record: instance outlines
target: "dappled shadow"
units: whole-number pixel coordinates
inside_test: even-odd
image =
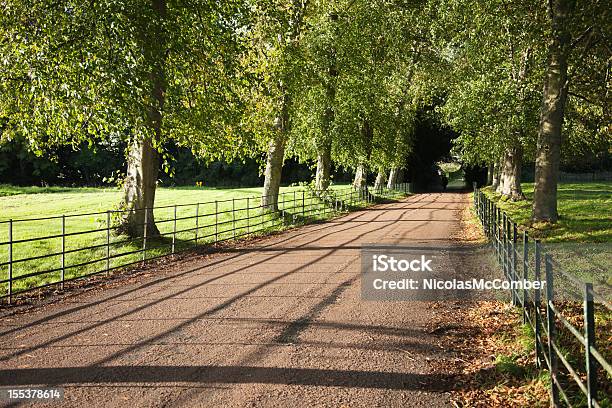
[[[358,240],[373,231],[367,231],[361,234],[357,234],[347,241],[335,247],[329,247],[329,254],[324,254],[313,260],[302,264],[298,267],[259,284],[205,311],[190,319],[183,321],[173,328],[164,331],[144,341],[135,344],[121,351],[105,357],[102,361],[110,361],[123,354],[136,350],[151,342],[156,341],[182,329],[193,322],[222,310],[248,295],[268,285],[284,278],[331,255],[344,245]],[[154,301],[136,307],[110,319],[67,333],[34,346],[28,347],[0,357],[0,361],[5,361],[11,358],[42,348],[47,347],[61,341],[101,326],[115,319],[131,315],[179,295],[183,294],[226,277],[248,269],[249,266],[241,266],[221,275],[209,278],[204,281],[177,291]],[[349,227],[339,228],[336,224],[333,231],[322,236],[318,236],[296,247],[297,248],[304,247],[323,238],[355,228],[360,225],[351,226],[348,220]],[[287,252],[286,250],[275,253],[260,261],[262,263],[278,257]],[[401,213],[393,219],[388,221],[389,225],[393,224],[405,214]],[[190,270],[191,273],[209,267],[209,264]],[[388,211],[381,208],[380,213],[374,219],[384,216]],[[21,328],[14,328],[1,334],[4,336]],[[226,260],[219,260],[219,265]]]
[[[7,370],[0,370],[0,385],[23,386],[45,384],[51,385],[87,383],[91,384],[138,383],[171,383],[180,382],[206,384],[253,384],[302,385],[332,387],[367,388],[432,391],[443,392],[451,389],[454,377],[449,375],[391,372],[323,369],[238,366],[158,366],[136,365],[134,366],[113,366],[45,368],[31,368]]]
[[[202,269],[212,267],[239,257],[243,254],[250,251],[251,247],[236,248],[229,245],[230,241],[217,243],[211,243],[191,248],[192,251],[199,254],[213,254],[236,253],[236,254],[226,258],[209,261],[204,266],[187,270],[167,276],[159,277],[153,280],[128,289],[122,290],[118,293],[113,294],[106,296],[99,300],[85,303],[59,312],[27,324],[21,324],[17,327],[6,330],[0,333],[0,336],[8,335],[16,331],[28,328],[44,322],[92,307],[108,301],[118,299],[124,296],[178,277],[187,276]],[[323,223],[309,226],[308,232],[313,233],[325,230],[336,228],[338,224],[345,224],[353,222],[378,222],[377,219],[361,221],[355,219],[363,215],[359,213],[351,213],[331,222]],[[301,235],[291,235],[282,239],[275,238],[274,247],[269,246],[265,247],[268,250],[282,244],[287,244],[295,240],[302,238]],[[159,268],[154,264],[144,266],[143,271]],[[7,317],[20,310],[14,309],[1,317]],[[179,255],[189,256],[189,251],[185,250]],[[120,275],[116,278],[121,279],[127,277]],[[406,200],[406,203],[411,203],[413,200]],[[28,308],[26,307],[22,312],[27,312]]]
[[[337,300],[360,276],[356,272],[343,282],[337,283],[331,292],[320,298],[298,317],[289,320],[225,317],[215,314],[254,294],[266,297],[260,290],[280,283],[284,279],[345,250],[359,250],[362,246],[355,243],[387,226],[402,225],[400,241],[432,221],[434,214],[443,214],[455,202],[438,205],[430,212],[428,219],[406,220],[407,213],[431,204],[431,200],[407,201],[389,208],[378,208],[376,213],[362,211],[321,226],[312,226],[302,233],[264,245],[241,248],[223,248],[222,252],[229,254],[222,259],[207,260],[205,264],[189,270],[168,275],[103,298],[29,323],[26,327],[39,326],[44,332],[46,324],[73,323],[86,324],[75,330],[67,328],[61,333],[30,337],[39,343],[13,350],[1,357],[4,361],[39,349],[73,347],[78,347],[79,335],[112,322],[157,320],[154,307],[164,301],[194,294],[195,290],[231,275],[247,272],[254,264],[244,265],[234,264],[256,252],[262,255],[256,264],[277,260],[280,255],[312,250],[317,251],[316,257],[296,262],[292,260],[291,269],[262,282],[252,282],[247,290],[206,306],[186,318],[170,317],[171,327],[153,324],[158,331],[132,343],[123,341],[117,336],[95,344],[83,344],[86,353],[96,348],[117,346],[97,355],[91,365],[59,368],[25,368],[0,370],[0,385],[64,384],[102,384],[159,383],[163,386],[178,382],[187,382],[195,387],[212,384],[290,384],[334,387],[396,389],[444,392],[452,389],[454,376],[449,375],[358,370],[265,367],[256,365],[261,356],[274,352],[287,343],[313,347],[385,351],[402,348],[425,354],[438,351],[417,338],[425,334],[422,329],[322,321],[317,319],[323,311]],[[139,365],[107,366],[130,360],[136,351],[152,345],[160,344],[189,347],[199,345],[258,346],[256,350],[247,354],[243,360],[220,366]],[[203,320],[277,326],[278,332],[275,337],[262,342],[218,341],[176,341],[175,336],[192,324]],[[325,342],[314,340],[303,340],[299,337],[310,327],[364,333],[397,336],[391,340],[360,344],[345,342]],[[75,312],[109,300],[121,301],[128,296],[139,301],[135,307],[119,309],[117,315],[92,322],[81,313],[66,323],[56,321]],[[170,292],[153,300],[138,295],[139,291],[157,285]],[[182,287],[173,281],[191,276],[203,276],[201,280]],[[317,243],[336,234],[342,234],[330,248]],[[153,318],[149,319],[139,313],[147,309]],[[447,247],[452,251],[465,251],[467,248]],[[22,328],[12,328],[2,334],[7,335]],[[216,276],[205,276],[209,272],[223,272]],[[303,233],[315,235],[305,241]],[[373,223],[370,228],[359,230],[369,222]],[[292,246],[293,240],[300,238],[301,242]],[[424,251],[428,246],[414,246]],[[414,223],[406,228],[405,221]],[[355,253],[355,262],[359,260]]]

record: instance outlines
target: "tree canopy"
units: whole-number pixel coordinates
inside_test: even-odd
[[[363,175],[375,170],[382,176],[405,167],[412,151],[419,112],[428,111],[457,134],[452,153],[467,165],[489,166],[502,193],[519,200],[522,165],[538,162],[536,195],[556,197],[554,189],[541,187],[556,182],[554,173],[541,170],[550,162],[553,171],[560,161],[582,157],[595,158],[610,154],[610,13],[606,2],[598,1],[456,0],[399,1],[381,0],[231,0],[227,1],[145,0],[87,2],[36,0],[5,0],[0,2],[0,143],[18,143],[37,155],[46,155],[58,146],[125,145],[127,162],[126,202],[136,211],[153,205],[157,168],[170,169],[167,142],[186,147],[204,161],[256,158],[265,170],[264,197],[270,197],[269,208],[274,210],[283,161],[291,156],[317,167],[317,189],[324,190],[330,185],[330,164],[356,170]],[[149,179],[141,186],[130,185],[130,177]],[[551,106],[554,91],[565,96]],[[534,210],[536,218],[555,220]],[[554,77],[560,65],[563,77]]]

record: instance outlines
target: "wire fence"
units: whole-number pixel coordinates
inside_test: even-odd
[[[601,351],[609,351],[609,332],[603,332],[606,343],[599,347],[596,343],[596,315],[595,306],[599,307],[603,318],[598,320],[603,326],[600,330],[609,331],[604,322],[609,320],[612,305],[602,294],[595,290],[592,283],[584,281],[568,273],[558,264],[537,239],[532,241],[526,231],[519,235],[516,223],[481,191],[474,188],[474,206],[485,232],[492,243],[497,259],[503,270],[506,279],[511,282],[531,281],[546,282],[542,286],[528,290],[510,286],[512,304],[521,308],[523,322],[533,330],[535,341],[536,365],[549,371],[551,378],[551,406],[558,407],[563,401],[568,407],[577,406],[598,407],[609,406],[610,378],[612,374],[612,367]],[[576,306],[581,303],[581,310],[576,314]]]
[[[404,183],[377,190],[345,188],[321,191],[307,190],[280,193],[277,197],[260,196],[156,207],[131,211],[119,210],[2,221],[0,225],[0,234],[7,239],[0,242],[0,271],[0,298],[12,303],[15,297],[31,291],[54,286],[63,289],[67,282],[95,275],[110,275],[112,271],[169,255],[200,245],[212,244],[260,234],[329,217],[374,202],[378,199],[394,197],[409,192],[409,183]],[[141,210],[137,236],[122,235],[121,222],[128,215],[132,215]],[[158,231],[153,232],[150,225],[154,225]]]

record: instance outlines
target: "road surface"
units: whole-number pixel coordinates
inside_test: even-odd
[[[444,350],[431,332],[431,324],[439,311],[426,302],[367,302],[360,299],[360,245],[367,243],[454,245],[453,237],[460,231],[459,214],[469,203],[468,193],[434,193],[411,196],[398,202],[382,204],[320,224],[310,225],[256,241],[236,250],[218,254],[193,254],[128,283],[90,293],[82,293],[23,314],[3,317],[0,321],[0,386],[56,386],[65,388],[65,400],[48,406],[106,406],[113,407],[210,406],[229,407],[260,406],[398,406],[448,407],[452,375],[440,369],[440,362],[453,358],[453,350]]]

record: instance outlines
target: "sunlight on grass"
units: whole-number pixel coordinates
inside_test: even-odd
[[[545,242],[590,242],[597,243],[612,242],[612,182],[604,182],[600,183],[561,183],[558,188],[558,209],[560,216],[559,221],[555,224],[532,224],[531,215],[533,195],[533,183],[523,183],[522,186],[527,200],[515,202],[501,200],[501,195],[493,192],[489,186],[481,190],[490,198],[516,222],[521,225],[523,229],[527,228],[530,236],[541,239]]]
[[[336,200],[351,201],[357,209],[365,204],[355,191],[343,185],[336,185],[324,200],[299,186],[282,188],[279,198],[279,212],[261,211],[261,188],[245,188],[229,189],[196,187],[182,188],[158,188],[154,217],[161,236],[147,238],[145,255],[142,250],[145,243],[142,237],[131,239],[123,235],[114,235],[114,217],[105,211],[114,209],[121,198],[121,191],[117,189],[72,189],[28,194],[29,188],[22,189],[22,193],[0,197],[0,281],[8,279],[8,254],[9,226],[8,219],[12,219],[13,263],[12,277],[20,278],[12,283],[13,293],[61,280],[62,271],[66,280],[122,267],[142,261],[144,255],[149,259],[169,254],[197,245],[238,238],[247,235],[259,235],[284,229],[293,225],[325,219],[335,215]],[[0,295],[8,293],[7,282],[0,283]],[[67,235],[62,240],[62,231]],[[62,258],[62,247],[65,251]]]

